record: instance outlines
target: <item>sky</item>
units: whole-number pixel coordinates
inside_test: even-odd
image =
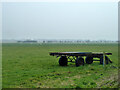
[[[87,40],[85,39],[94,40],[117,40],[118,38],[118,3],[114,2],[3,2],[2,5],[2,39],[74,39]]]

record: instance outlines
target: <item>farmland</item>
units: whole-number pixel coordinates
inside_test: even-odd
[[[5,88],[116,88],[118,84],[117,80],[118,76],[118,45],[114,43],[110,44],[111,43],[105,44],[56,44],[35,44],[15,43],[4,43],[2,47],[2,87]],[[107,52],[111,52],[113,55],[108,57],[114,62],[111,64],[109,64],[104,67],[97,62],[93,62],[91,65],[86,64],[83,66],[76,67],[74,63],[68,63],[68,66],[59,66],[58,62],[58,58],[50,56],[49,57],[49,52],[66,52],[64,51],[85,52],[103,52],[103,51]]]

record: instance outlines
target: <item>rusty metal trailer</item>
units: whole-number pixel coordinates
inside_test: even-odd
[[[112,55],[112,53],[102,52],[50,52],[49,54],[52,56],[60,57],[59,60],[59,65],[62,66],[67,66],[68,62],[73,62],[77,65],[76,66],[84,65],[85,63],[88,64],[92,64],[94,60],[95,61],[99,61],[101,65],[102,64],[106,64],[111,63],[113,62],[109,59],[111,58],[108,58],[108,55]]]

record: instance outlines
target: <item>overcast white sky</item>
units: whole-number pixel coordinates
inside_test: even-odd
[[[118,2],[120,0],[1,0],[1,2]]]
[[[117,40],[118,38],[118,3],[116,2],[67,2],[19,2],[15,2],[7,3],[9,2],[6,2],[2,3],[2,31],[3,39],[52,39],[77,39],[104,40]]]

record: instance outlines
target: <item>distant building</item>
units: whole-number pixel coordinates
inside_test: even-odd
[[[35,40],[27,40],[23,41],[16,41],[19,43],[37,43],[37,41]]]

